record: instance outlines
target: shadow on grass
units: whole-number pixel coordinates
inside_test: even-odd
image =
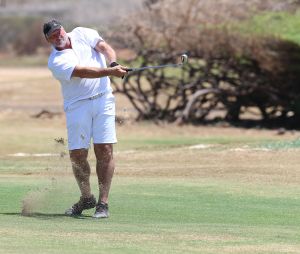
[[[48,220],[51,219],[63,217],[69,218],[80,219],[87,219],[92,217],[87,215],[73,216],[68,216],[64,214],[45,213],[40,213],[36,212],[34,213],[27,214],[17,213],[0,213],[0,215],[17,216],[24,217],[28,217],[32,218]]]

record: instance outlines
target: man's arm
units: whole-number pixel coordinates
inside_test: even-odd
[[[98,78],[108,76],[123,77],[127,72],[127,68],[119,65],[111,68],[86,67],[80,66],[76,66],[73,71],[72,73],[72,77],[87,78]]]
[[[98,52],[103,54],[108,62],[110,64],[114,62],[116,62],[116,54],[113,48],[107,43],[101,40],[98,40],[100,41],[96,44],[95,49]]]

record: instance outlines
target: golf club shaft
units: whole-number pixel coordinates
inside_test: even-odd
[[[127,71],[130,72],[141,71],[149,69],[158,69],[172,67],[174,68],[178,67],[182,67],[186,62],[187,64],[188,58],[189,57],[185,54],[184,54],[182,55],[181,56],[181,63],[177,64],[157,65],[159,66],[148,66],[137,68],[128,68]]]
[[[137,68],[128,68],[127,71],[131,72],[136,71],[140,71],[150,69],[158,69],[170,67],[180,67],[183,65],[181,64],[169,64],[167,65],[153,66],[149,66]]]

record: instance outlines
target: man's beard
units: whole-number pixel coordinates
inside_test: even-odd
[[[65,48],[63,47],[67,46],[68,41],[68,37],[67,36],[65,37],[59,38],[59,42],[55,44],[55,47],[58,48]]]

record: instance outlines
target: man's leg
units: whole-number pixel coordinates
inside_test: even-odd
[[[115,167],[115,165],[113,157],[113,145],[111,144],[94,144],[94,148],[95,154],[97,160],[96,169],[98,178],[99,190],[99,199],[98,203],[102,202],[103,203],[107,204],[108,202],[108,197],[114,171]]]
[[[83,210],[93,208],[96,206],[96,200],[91,193],[90,180],[90,172],[91,172],[89,164],[87,160],[88,153],[88,149],[78,149],[74,150],[70,150],[70,160],[71,158],[73,172],[79,187],[81,194],[80,200],[71,207],[65,211],[65,215],[80,215]]]
[[[73,172],[81,192],[81,196],[85,198],[91,197],[90,176],[91,171],[90,168],[88,161],[87,162],[88,150],[86,149],[77,149],[75,150],[71,150],[70,153],[70,157],[72,165]]]
[[[97,161],[96,170],[98,178],[99,190],[99,199],[97,204],[95,214],[92,216],[95,218],[109,218],[108,200],[110,188],[114,171],[115,166],[113,156],[113,143],[117,142],[116,136],[115,123],[115,99],[112,93],[107,93],[102,97],[97,100],[92,101],[99,106],[93,107],[96,109],[95,116],[93,119],[93,132],[94,150]]]

